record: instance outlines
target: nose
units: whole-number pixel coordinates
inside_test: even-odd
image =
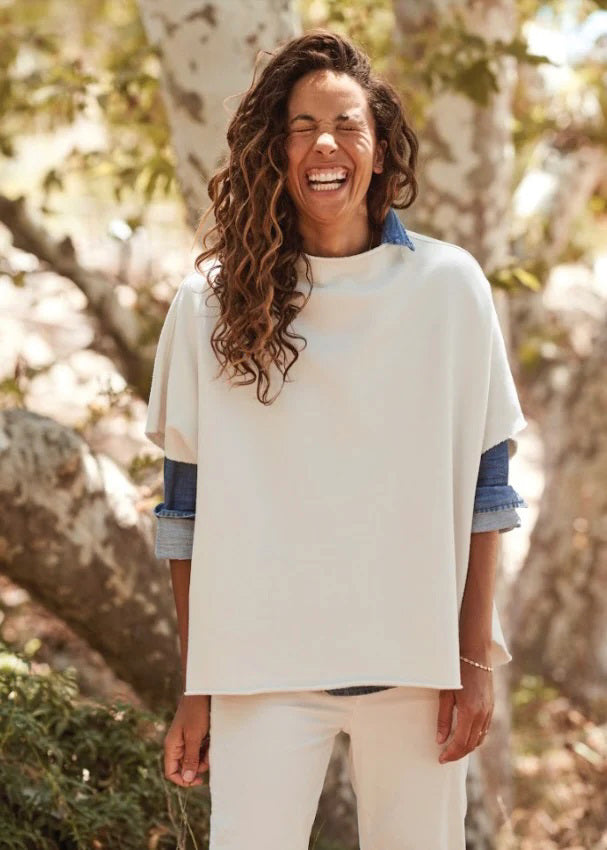
[[[328,150],[334,150],[337,146],[334,138],[332,133],[325,131],[320,133],[316,140],[316,150],[325,152]]]

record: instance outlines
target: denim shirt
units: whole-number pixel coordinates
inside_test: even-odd
[[[197,465],[173,460],[164,456],[164,501],[154,507],[153,512],[157,519],[157,528],[155,554],[157,558],[180,559],[191,560],[195,515],[197,478]],[[522,524],[515,508],[529,506],[508,483],[509,452],[508,439],[490,448],[481,455],[475,495],[471,533],[495,530],[506,532]],[[415,251],[414,245],[400,221],[395,209],[391,208],[384,222],[381,243],[403,244]],[[356,695],[386,689],[391,686],[358,685],[327,690],[331,695]]]

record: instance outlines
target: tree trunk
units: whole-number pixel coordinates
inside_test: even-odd
[[[487,106],[481,106],[468,96],[452,89],[429,95],[424,125],[416,128],[420,136],[419,196],[412,208],[404,213],[404,221],[413,229],[462,246],[473,254],[488,274],[506,262],[509,255],[510,212],[514,154],[510,128],[511,107],[517,63],[509,56],[497,62],[498,92],[492,93]],[[491,729],[485,744],[473,753],[467,781],[468,809],[466,826],[469,846],[475,850],[489,850],[495,846],[495,836],[503,816],[503,807],[511,805],[510,710],[510,669],[495,672],[495,707]],[[454,12],[460,12],[467,32],[480,36],[487,42],[510,39],[514,34],[517,15],[514,0],[478,4],[453,0],[435,0],[422,4],[395,0],[394,8],[397,21],[396,48],[412,70],[407,81],[421,91],[427,90],[425,81],[416,78],[416,68],[426,69],[428,60],[424,53],[423,39],[438,26],[454,19]],[[507,306],[503,293],[494,293],[506,342],[509,336]],[[496,585],[496,598],[500,610],[504,610],[505,584],[501,575],[499,557]],[[504,619],[503,626],[507,637],[508,625]]]
[[[238,0],[217,0],[211,3],[195,0],[140,0],[141,15],[150,42],[158,48],[161,57],[163,94],[177,159],[177,175],[187,207],[188,224],[195,229],[201,213],[210,204],[205,187],[212,174],[223,162],[226,152],[226,128],[237,102],[223,104],[227,98],[237,98],[252,82],[254,65],[260,51],[274,49],[282,42],[301,32],[294,0],[259,0],[243,3]]]
[[[516,596],[512,601],[513,655],[517,664],[526,671],[542,674],[573,699],[587,707],[595,701],[603,702],[603,715],[607,704],[607,531],[607,428],[607,384],[605,380],[605,364],[607,360],[607,322],[603,322],[590,354],[569,372],[565,390],[554,397],[543,418],[542,427],[545,449],[545,486],[537,522],[531,537],[529,555],[516,583]]]
[[[511,134],[511,107],[516,75],[516,59],[503,56],[496,64],[499,91],[492,93],[487,106],[481,106],[469,96],[449,88],[434,94],[428,93],[423,125],[416,128],[420,136],[419,167],[419,195],[414,205],[405,215],[412,228],[466,247],[488,272],[502,265],[507,258],[514,159],[514,149]],[[425,3],[411,3],[406,0],[393,0],[396,19],[395,50],[408,62],[407,77],[410,86],[427,93],[427,83],[416,70],[426,71],[429,64],[422,38],[439,26],[454,20],[454,12],[460,12],[466,32],[480,36],[487,43],[511,38],[515,32],[516,10],[514,0],[495,0],[482,4],[458,0],[431,0]]]

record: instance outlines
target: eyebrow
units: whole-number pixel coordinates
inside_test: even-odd
[[[355,113],[354,114],[345,112],[342,112],[336,116],[335,120],[342,121],[340,120],[358,119],[361,117]],[[313,115],[301,113],[290,119],[289,124],[290,124],[298,120],[307,120],[314,121],[316,120]]]

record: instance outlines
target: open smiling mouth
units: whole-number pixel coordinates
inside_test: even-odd
[[[332,192],[340,189],[349,179],[349,174],[344,177],[338,178],[333,178],[329,180],[323,180],[306,178],[307,185],[313,192]]]

